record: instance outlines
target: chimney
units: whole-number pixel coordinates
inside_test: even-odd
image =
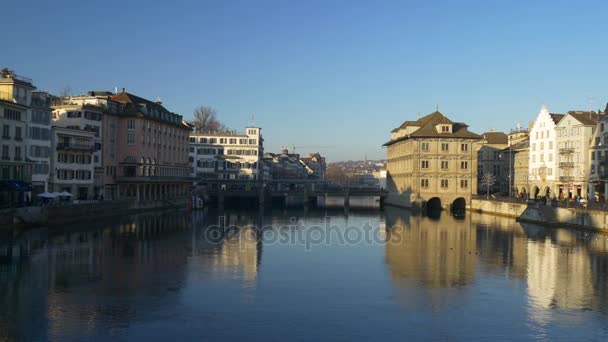
[[[124,86],[122,89],[122,93],[124,94],[126,92]]]

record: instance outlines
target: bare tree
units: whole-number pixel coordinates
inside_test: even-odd
[[[201,106],[197,108],[193,112],[194,119],[191,123],[197,130],[204,133],[215,132],[229,132],[233,131],[218,120],[217,115],[217,110],[209,106]]]
[[[496,177],[492,174],[491,173],[487,173],[483,175],[481,181],[481,185],[486,187],[486,197],[489,198],[489,192],[491,187],[493,187],[496,181]]]

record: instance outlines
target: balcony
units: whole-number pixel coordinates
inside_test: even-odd
[[[559,151],[560,154],[571,154],[575,152],[574,148],[560,148]]]
[[[570,182],[574,180],[574,177],[572,176],[560,176],[559,178],[561,182]]]
[[[560,162],[559,165],[559,167],[563,169],[568,168],[574,168],[574,163],[572,162]]]
[[[68,144],[64,143],[60,143],[58,144],[57,145],[57,150],[67,150],[86,151],[92,151],[94,150],[94,146],[90,145]]]

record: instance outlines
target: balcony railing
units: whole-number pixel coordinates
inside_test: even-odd
[[[94,146],[90,145],[86,145],[72,144],[59,143],[58,145],[57,143],[57,150],[71,150],[88,151],[92,151],[94,150]]]
[[[569,154],[574,153],[574,148],[560,148],[559,151],[560,154]]]
[[[559,165],[560,168],[574,168],[574,163],[572,162],[560,162]]]
[[[567,182],[575,180],[573,176],[560,176],[559,178],[561,182]]]

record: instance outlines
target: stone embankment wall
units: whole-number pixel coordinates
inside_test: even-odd
[[[0,227],[4,226],[35,225],[53,225],[81,221],[89,220],[126,214],[141,211],[162,209],[174,207],[185,207],[187,204],[187,199],[182,200],[162,201],[153,201],[138,203],[131,201],[112,201],[54,206],[38,207],[28,207],[3,210],[0,214]]]
[[[538,203],[514,203],[491,200],[473,199],[469,210],[484,213],[515,218],[519,221],[536,223],[549,226],[579,228],[608,232],[608,211],[577,208],[569,208],[555,207]]]

